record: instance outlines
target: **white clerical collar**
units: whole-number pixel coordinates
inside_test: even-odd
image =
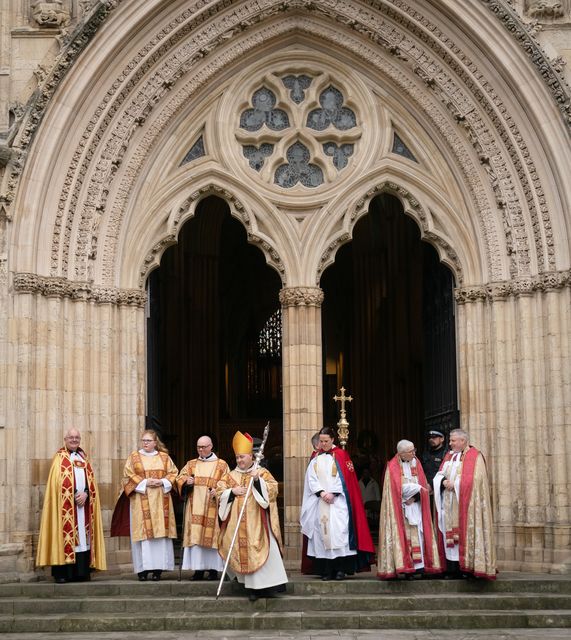
[[[155,450],[151,452],[148,452],[143,449],[141,449],[140,448],[139,453],[146,456],[154,456],[159,454],[158,450]]]
[[[204,457],[201,456],[200,455],[198,459],[201,461],[213,461],[217,460],[217,457],[215,453],[213,452],[211,452],[208,456]]]
[[[236,471],[237,471],[244,474],[247,473],[248,473],[253,469],[254,465],[253,463],[248,469],[243,470],[238,467],[236,467]]]

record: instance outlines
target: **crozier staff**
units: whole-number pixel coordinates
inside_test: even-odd
[[[224,560],[229,559],[228,574],[244,584],[252,602],[261,596],[272,597],[276,595],[276,588],[288,582],[281,554],[282,542],[277,507],[278,484],[269,471],[261,467],[255,467],[254,462],[252,437],[238,431],[234,436],[232,444],[236,457],[237,467],[225,475],[217,485],[217,494],[219,498],[219,516],[222,521],[219,542],[219,551]],[[239,527],[234,546],[230,546],[237,528]],[[252,491],[248,495],[248,486],[253,479]],[[245,501],[244,516],[239,520],[240,514]]]

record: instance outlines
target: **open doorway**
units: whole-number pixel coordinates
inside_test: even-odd
[[[323,313],[324,424],[334,427],[338,419],[337,408],[332,399],[342,384],[355,399],[347,405],[350,430],[348,447],[359,475],[366,466],[374,479],[380,480],[385,461],[394,455],[397,442],[404,438],[412,440],[420,451],[427,445],[425,434],[430,428],[447,432],[458,420],[453,274],[439,259],[435,248],[420,240],[420,232],[415,222],[404,214],[400,200],[384,193],[372,200],[368,213],[355,226],[352,241],[339,249],[335,262],[322,276],[321,285],[325,294]]]
[[[147,322],[147,425],[159,430],[179,468],[196,454],[196,439],[203,434],[211,435],[215,443],[216,452],[233,466],[232,437],[237,429],[259,436],[267,419],[272,421],[272,428],[265,455],[276,479],[282,479],[281,317],[278,296],[281,284],[278,274],[267,265],[261,251],[247,242],[246,230],[231,214],[225,200],[210,196],[198,204],[196,215],[181,228],[177,244],[165,251],[160,267],[151,274],[148,281],[149,311]]]

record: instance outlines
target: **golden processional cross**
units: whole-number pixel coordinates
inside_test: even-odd
[[[336,395],[333,398],[335,402],[341,402],[340,411],[340,419],[337,424],[337,428],[339,441],[343,449],[345,450],[349,435],[349,424],[346,418],[345,402],[352,402],[353,398],[350,396],[345,396],[345,387],[340,387],[340,396]]]

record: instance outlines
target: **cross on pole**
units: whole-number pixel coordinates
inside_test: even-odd
[[[337,424],[337,428],[339,441],[343,449],[345,450],[349,435],[349,424],[346,418],[346,414],[345,403],[354,401],[351,396],[345,396],[346,388],[342,387],[340,389],[340,395],[335,395],[333,398],[335,402],[340,402],[340,419]]]
[[[335,395],[333,398],[335,402],[341,402],[340,412],[342,419],[346,414],[345,406],[345,402],[352,402],[353,398],[350,396],[345,396],[346,389],[343,387],[341,387],[340,390],[341,395],[339,396]]]

